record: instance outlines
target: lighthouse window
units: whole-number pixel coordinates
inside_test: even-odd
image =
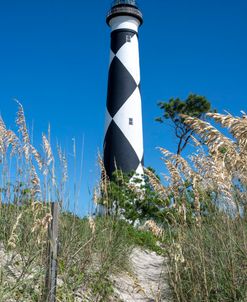
[[[126,42],[131,42],[131,36],[130,35],[126,35]]]
[[[133,125],[134,123],[133,122],[133,118],[129,118],[129,125]]]

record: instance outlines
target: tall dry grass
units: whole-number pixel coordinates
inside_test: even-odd
[[[160,208],[164,220],[163,229],[150,218],[145,226],[159,237],[167,238],[170,263],[170,282],[176,301],[247,301],[247,272],[246,268],[247,258],[247,201],[246,197],[247,173],[247,117],[245,113],[240,117],[210,113],[209,117],[230,131],[229,137],[207,122],[195,118],[185,117],[185,121],[200,138],[200,143],[194,137],[195,152],[186,159],[171,153],[163,148],[159,148],[169,175],[163,175],[167,185],[163,185],[159,178],[149,168],[144,171],[154,193],[150,190],[148,204],[154,203],[155,209]],[[42,297],[47,259],[47,228],[52,218],[49,204],[52,200],[59,202],[62,209],[67,202],[68,163],[64,152],[60,146],[53,153],[49,129],[47,135],[42,134],[42,150],[37,150],[34,146],[28,130],[22,105],[18,102],[18,111],[16,120],[17,132],[7,128],[2,118],[0,118],[0,257],[0,301],[42,301]],[[94,301],[108,301],[113,293],[109,275],[116,269],[120,269],[126,265],[126,260],[132,245],[140,242],[156,251],[156,240],[145,233],[138,233],[125,222],[118,219],[119,215],[95,219],[80,219],[75,214],[62,213],[60,217],[60,251],[58,261],[58,276],[59,280],[58,296],[61,301],[72,301],[86,294]],[[117,197],[125,198],[129,193],[128,202],[133,197],[136,202],[145,202],[146,191],[126,181],[121,171],[117,171],[119,184],[127,186],[124,191],[112,192],[117,188],[112,186],[107,176],[101,159],[99,159],[102,175],[100,184],[94,195],[95,202],[103,202],[108,214],[113,213],[109,210],[117,204]],[[75,185],[74,197],[78,196]]]
[[[50,140],[50,134],[46,135],[42,134],[42,143],[41,150],[37,150],[33,144],[33,137],[31,137],[28,128],[23,107],[20,102],[16,100],[18,108],[16,120],[16,131],[7,128],[2,117],[0,117],[0,172],[1,176],[0,181],[0,251],[1,255],[0,264],[1,275],[0,292],[0,301],[14,301],[18,300],[27,301],[39,301],[42,295],[47,259],[47,244],[48,240],[47,233],[48,226],[52,219],[50,207],[49,203],[57,201],[62,205],[63,196],[59,187],[64,185],[64,179],[62,179],[60,171],[56,176],[55,169],[55,158],[52,151]],[[65,159],[62,154],[61,166],[66,170]]]
[[[247,117],[244,112],[241,117],[234,117],[229,114],[224,115],[213,113],[207,115],[222,127],[227,128],[229,135],[225,134],[226,130],[221,131],[208,122],[185,116],[185,121],[200,138],[193,137],[195,151],[186,158],[174,154],[163,148],[159,148],[163,161],[169,174],[163,174],[166,185],[149,169],[145,169],[145,175],[156,194],[155,199],[148,199],[145,189],[136,195],[138,188],[127,181],[124,181],[124,176],[118,171],[116,184],[112,183],[106,177],[101,162],[102,178],[101,186],[99,191],[104,193],[104,206],[112,208],[115,202],[124,205],[137,201],[152,203],[159,201],[158,205],[163,218],[163,228],[161,232],[167,240],[167,249],[169,261],[169,278],[174,300],[183,302],[190,301],[222,301],[247,301],[247,272],[246,268],[247,258],[247,193],[246,189],[247,165]],[[112,194],[112,190],[116,190],[117,194]],[[156,230],[160,227],[155,225]],[[154,216],[154,221],[158,216]]]
[[[146,174],[152,184],[154,189],[166,199],[168,195],[172,201],[172,205],[186,222],[187,218],[187,212],[193,209],[193,216],[199,221],[208,206],[217,204],[221,208],[233,215],[245,215],[247,207],[247,190],[247,118],[244,112],[241,117],[234,117],[229,114],[226,115],[214,113],[209,113],[208,116],[221,125],[229,130],[229,138],[208,122],[184,115],[185,121],[200,138],[201,143],[195,138],[192,139],[197,150],[185,159],[179,155],[173,154],[163,148],[159,148],[162,155],[162,159],[170,175],[163,175],[167,184],[165,187],[162,183],[152,172],[146,170]]]
[[[228,301],[234,301],[243,302],[247,301],[247,289],[246,285],[247,275],[246,265],[247,261],[247,221],[240,218],[233,219],[222,212],[209,213],[208,217],[203,217],[199,226],[194,224],[190,226],[176,227],[176,233],[171,236],[171,244],[169,248],[169,279],[171,287],[173,291],[174,301],[184,302],[191,301],[193,302],[202,301],[212,302],[217,301],[223,302]]]
[[[229,114],[221,114],[211,113],[207,116],[230,132],[228,136],[208,122],[195,118],[184,116],[185,122],[200,138],[201,143],[195,138],[196,151],[185,160],[182,156],[175,155],[161,148],[162,158],[170,174],[168,180],[170,184],[161,190],[158,186],[162,185],[152,175],[148,175],[160,192],[165,189],[170,196],[175,212],[183,223],[169,226],[170,240],[169,254],[170,264],[170,284],[173,290],[175,301],[223,301],[247,301],[247,272],[246,268],[247,258],[247,185],[247,117],[244,112],[241,117],[235,117]]]
[[[128,256],[135,243],[151,246],[155,246],[155,239],[151,236],[144,233],[139,234],[125,222],[116,220],[116,217],[81,218],[76,215],[76,205],[80,188],[74,182],[72,191],[69,182],[69,171],[73,170],[69,165],[66,155],[62,148],[58,145],[55,152],[52,148],[50,126],[47,134],[42,134],[42,144],[40,149],[35,148],[26,120],[22,105],[17,101],[18,109],[16,121],[16,131],[8,129],[1,117],[0,120],[0,259],[0,301],[9,302],[44,302],[44,289],[48,255],[47,250],[49,240],[48,227],[52,219],[50,202],[58,202],[60,206],[59,227],[58,277],[57,296],[58,301],[96,301],[118,301],[114,295],[110,276],[117,271],[124,269],[128,266]],[[76,145],[74,140],[73,151],[74,166],[77,165]],[[106,175],[100,190],[101,193],[109,180]],[[108,196],[104,194],[104,203],[107,207],[109,201]],[[73,214],[69,211],[73,209]]]

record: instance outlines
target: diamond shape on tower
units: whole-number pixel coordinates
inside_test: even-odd
[[[114,60],[115,55],[110,49],[110,59],[109,66],[111,65],[113,58]]]
[[[137,86],[136,82],[128,71],[125,67],[120,61],[117,57],[114,57],[110,66],[108,82],[107,108],[109,113],[113,117],[135,90]]]
[[[111,50],[116,54],[119,50],[126,42],[126,31],[123,31],[119,30],[117,31],[113,31],[111,34]],[[136,34],[135,33],[131,32],[128,32],[128,36],[132,37]]]
[[[136,89],[126,102],[123,105],[116,114],[113,119],[116,124],[120,129],[138,156],[139,162],[141,162],[143,157],[143,146],[142,123],[142,113],[141,98],[138,86]],[[132,120],[132,124],[129,123],[130,119]]]
[[[142,166],[144,166],[144,153],[141,161]]]
[[[140,163],[140,161],[136,153],[125,136],[113,120],[108,128],[105,138],[104,145],[104,164],[108,175],[111,176],[116,169],[115,165],[125,173],[132,171],[136,171]],[[126,161],[126,154],[129,157]]]
[[[133,35],[130,42],[123,45],[116,54],[117,57],[122,63],[132,76],[138,86],[140,83],[140,73],[139,64],[136,63],[139,62],[139,56],[138,39],[136,34],[134,35]]]
[[[136,172],[137,175],[144,175],[144,171],[143,166],[144,165],[140,164],[137,169]]]
[[[104,134],[106,134],[107,131],[109,126],[113,119],[112,118],[107,109],[106,108],[105,121],[105,130]]]
[[[112,180],[112,175],[115,170],[119,169],[126,173],[134,172],[143,176],[143,162],[144,154],[143,147],[142,114],[140,88],[140,75],[139,56],[138,33],[139,26],[143,23],[143,19],[142,14],[134,0],[115,0],[106,18],[107,23],[111,28],[111,44],[108,81],[107,102],[107,106],[105,122],[104,157],[104,164],[108,175]]]

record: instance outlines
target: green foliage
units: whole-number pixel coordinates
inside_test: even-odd
[[[146,177],[144,179],[139,177],[133,178],[133,174],[128,175],[124,174],[120,171],[115,171],[111,183],[110,181],[107,188],[108,204],[108,209],[110,213],[116,216],[124,217],[128,221],[133,225],[137,222],[141,223],[151,219],[158,223],[164,223],[164,218],[165,209],[169,204],[169,200],[164,201],[151,185],[149,181]],[[102,203],[104,199],[103,196]]]
[[[157,245],[158,244],[156,243],[161,241],[161,239],[158,240],[151,232],[143,231],[139,230],[136,228],[130,225],[126,225],[126,226],[128,233],[129,239],[132,245],[135,246],[139,246],[149,250],[154,251],[159,254],[163,254],[164,252],[164,250]]]
[[[112,283],[104,274],[100,273],[96,273],[94,277],[97,282],[94,282],[92,285],[92,293],[97,296],[98,295],[99,295],[104,298],[99,299],[103,302],[107,300],[104,300],[108,297],[112,296],[114,292],[113,288]]]
[[[204,217],[203,217],[200,225],[193,224],[189,226],[177,227],[173,233],[170,240],[174,242],[170,247],[169,253],[170,263],[170,283],[174,293],[174,297],[176,301],[183,302],[192,301],[190,302],[205,301],[209,302],[220,301],[247,301],[247,286],[246,288],[247,272],[246,268],[247,258],[246,242],[247,234],[247,221],[240,218],[233,219],[219,211],[215,211]]]
[[[95,228],[93,232],[87,219],[83,219],[64,213],[60,220],[60,243],[61,247],[58,260],[59,266],[59,270],[58,274],[63,282],[63,286],[58,291],[59,296],[64,298],[64,293],[67,292],[71,295],[82,287],[88,290],[89,296],[92,295],[96,301],[107,301],[112,292],[112,287],[108,276],[114,272],[124,270],[128,265],[127,259],[131,249],[131,244],[125,225],[117,221],[111,217],[99,217],[94,220]]]
[[[190,94],[184,101],[178,98],[174,99],[174,97],[167,102],[159,102],[158,105],[163,112],[161,117],[156,118],[156,121],[163,123],[166,120],[171,120],[174,126],[176,136],[179,140],[177,151],[177,154],[181,154],[181,153],[186,146],[193,132],[188,125],[184,124],[184,118],[180,115],[186,115],[202,119],[204,118],[206,113],[212,111],[211,105],[209,101],[203,96],[198,95],[194,94]]]
[[[119,171],[114,171],[113,178],[108,184],[107,188],[108,214],[112,215],[118,218],[123,218],[133,225],[143,224],[148,220],[152,220],[157,224],[163,227],[167,227],[178,224],[193,224],[196,220],[196,210],[194,204],[194,194],[191,188],[191,182],[185,180],[181,193],[180,199],[176,200],[176,207],[172,206],[171,203],[174,197],[173,191],[166,199],[152,186],[148,177],[142,176],[144,178],[133,178],[133,174],[127,175]],[[200,215],[207,215],[208,210],[213,210],[214,206],[212,202],[212,197],[210,193],[200,192]],[[181,210],[184,205],[186,208],[186,221],[184,221],[183,211]],[[99,202],[102,204],[106,201],[104,194]],[[154,173],[156,172],[152,169],[148,168]]]
[[[87,218],[82,219],[70,213],[65,212],[60,214],[59,229],[58,283],[57,296],[58,300],[63,301],[74,301],[75,293],[81,289],[87,290],[89,295],[92,296],[95,302],[108,301],[112,293],[112,287],[109,277],[114,272],[128,269],[128,257],[135,242],[133,234],[128,223],[116,220],[114,217],[99,217],[94,220],[95,230],[93,230]],[[7,254],[10,260],[9,264],[1,267],[0,298],[1,301],[6,301],[11,298],[15,298],[19,301],[36,302],[42,301],[42,293],[46,270],[47,258],[47,229],[38,227],[39,218],[42,219],[47,212],[47,207],[37,210],[38,203],[35,207],[29,206],[3,205],[0,210],[0,252]],[[14,230],[15,238],[15,246],[8,248],[8,242]],[[17,224],[17,217],[22,214],[21,218]],[[33,231],[34,226],[38,226],[37,230]],[[24,272],[20,276],[18,272]]]
[[[0,212],[0,250],[2,258],[0,261],[1,271],[0,294],[0,301],[9,301],[10,298],[19,301],[35,302],[40,300],[44,282],[46,257],[45,257],[47,233],[45,228],[41,228],[40,221],[45,216],[48,211],[46,206],[39,207],[39,203],[33,208],[31,205],[19,206],[11,204],[7,205],[3,203]]]

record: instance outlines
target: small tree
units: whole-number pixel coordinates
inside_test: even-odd
[[[204,96],[194,94],[190,94],[185,101],[178,98],[174,99],[174,98],[170,99],[169,102],[159,102],[158,105],[163,112],[161,117],[156,118],[156,121],[163,123],[166,120],[171,120],[174,126],[175,134],[178,139],[177,155],[180,155],[187,145],[194,131],[189,126],[184,123],[184,118],[180,116],[183,115],[182,114],[203,119],[205,118],[205,114],[212,111],[211,104]]]
[[[144,180],[138,177],[133,178],[134,172],[129,174],[125,174],[118,170],[113,173],[113,179],[108,182],[106,187],[108,200],[108,213],[118,216],[123,217],[133,225],[138,221],[142,223],[148,220],[153,220],[157,223],[162,224],[165,220],[166,212],[170,202],[167,198],[167,201],[160,197],[159,193],[157,193],[145,175]],[[104,205],[104,195],[101,199],[97,200],[98,204]],[[155,171],[153,169],[149,168],[150,170]]]

